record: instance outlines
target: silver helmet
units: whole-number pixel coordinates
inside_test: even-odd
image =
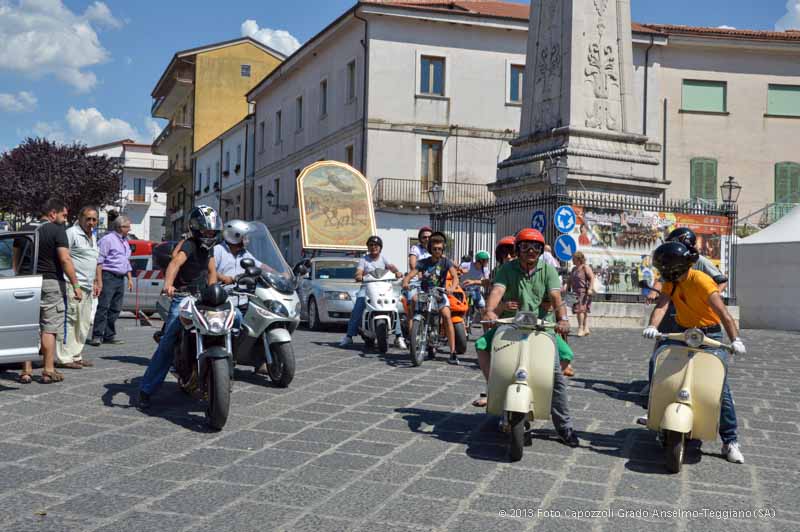
[[[189,215],[189,229],[193,237],[201,242],[203,248],[210,249],[218,243],[222,229],[222,224],[219,215],[215,209],[207,205],[198,205],[192,209]]]
[[[223,238],[228,244],[237,245],[242,244],[244,239],[245,234],[249,231],[249,223],[242,220],[232,220],[225,223],[223,231]]]

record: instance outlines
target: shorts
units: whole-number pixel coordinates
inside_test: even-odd
[[[572,305],[573,313],[589,313],[591,308],[591,295],[585,292],[576,294],[576,302]]]
[[[65,283],[50,279],[44,279],[42,283],[40,306],[40,317],[39,324],[42,333],[46,333],[58,335],[62,334],[64,330],[66,313],[65,293]]]

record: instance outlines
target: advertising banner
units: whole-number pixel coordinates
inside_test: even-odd
[[[730,237],[730,226],[728,217],[653,211],[587,207],[572,204],[576,217],[576,225],[570,234],[577,242],[577,249],[585,255],[599,282],[596,287],[600,293],[645,294],[658,274],[650,265],[650,257],[655,248],[660,245],[671,231],[679,227],[688,227],[696,233],[698,251],[707,257],[725,273],[727,261],[726,254]]]
[[[370,235],[377,233],[369,182],[361,173],[347,164],[335,161],[321,161],[312,164],[302,170],[297,179],[298,197],[300,208],[303,249],[355,250],[366,250],[366,241]]]

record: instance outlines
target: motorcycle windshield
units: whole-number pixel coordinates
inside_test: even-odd
[[[265,225],[260,222],[250,222],[248,231],[244,237],[244,244],[247,251],[260,263],[267,266],[267,271],[290,282],[294,282],[294,275],[273,238]]]

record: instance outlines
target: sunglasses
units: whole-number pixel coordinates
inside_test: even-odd
[[[519,244],[519,248],[521,252],[527,252],[532,250],[541,253],[544,248],[544,244],[537,242],[523,242]]]
[[[90,222],[93,221],[98,221],[98,218],[91,217],[87,217],[83,219]]]

